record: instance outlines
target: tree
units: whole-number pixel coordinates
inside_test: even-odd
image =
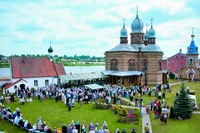
[[[171,79],[175,79],[175,74],[172,72],[169,73],[169,78]]]
[[[184,83],[182,81],[182,84],[181,89],[179,94],[176,98],[174,102],[174,114],[176,118],[179,117],[183,119],[187,119],[191,118],[192,114],[192,110],[193,112],[192,108],[191,101],[188,95],[188,94],[185,89]]]

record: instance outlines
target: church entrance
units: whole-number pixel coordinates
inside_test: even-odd
[[[194,74],[193,73],[189,73],[189,79],[193,80],[194,78]]]

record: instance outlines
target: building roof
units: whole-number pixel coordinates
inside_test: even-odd
[[[110,51],[138,51],[136,50],[130,45],[126,43],[121,43],[123,44],[120,44],[114,47],[113,49],[109,50]]]
[[[13,83],[11,83],[5,84],[4,88],[7,89],[21,81],[23,81],[27,83],[29,83],[27,81],[23,79],[20,79],[16,81]]]
[[[63,75],[59,75],[60,79],[62,79],[62,81],[65,81],[63,82],[67,81],[82,80],[98,79],[101,78],[106,78],[108,77],[100,73],[96,72],[94,73],[79,73],[75,74]]]
[[[57,65],[50,61],[48,57],[29,57],[23,56],[25,57],[12,57],[11,62],[11,66],[12,78],[23,78],[40,77],[54,77],[59,75],[57,74],[65,74],[63,66],[61,68],[61,65]]]
[[[61,75],[66,74],[62,63],[56,63],[54,64],[56,69],[57,75]]]
[[[162,51],[158,45],[156,44],[148,44],[148,45],[144,47],[143,51],[148,51],[151,52],[149,51],[154,52],[162,52]]]
[[[142,74],[143,76],[144,72],[138,71],[116,71],[110,70],[106,70],[101,72],[105,75],[118,76],[122,76],[120,77],[127,76],[137,75],[137,76]]]

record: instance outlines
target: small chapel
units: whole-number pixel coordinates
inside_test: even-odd
[[[161,84],[166,82],[167,72],[162,70],[162,66],[163,52],[157,44],[156,41],[156,32],[153,26],[153,20],[151,23],[150,29],[146,29],[146,32],[144,32],[144,25],[143,21],[139,18],[138,11],[137,11],[135,19],[132,22],[131,26],[130,41],[128,39],[128,35],[124,20],[122,28],[120,32],[120,43],[110,50],[105,51],[105,71],[101,72],[105,75],[109,76],[107,83],[116,84],[125,86],[136,85],[134,86],[150,85]]]

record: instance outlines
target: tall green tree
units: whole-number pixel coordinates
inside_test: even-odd
[[[174,102],[174,115],[177,117],[179,117],[183,119],[187,119],[191,118],[193,110],[192,109],[191,101],[188,95],[188,94],[185,89],[184,83],[182,81],[182,84],[179,95],[176,98]]]

